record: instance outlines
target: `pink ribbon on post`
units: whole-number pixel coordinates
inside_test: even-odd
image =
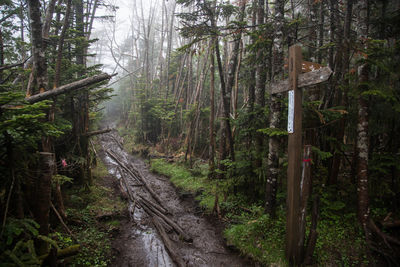
[[[65,159],[62,159],[61,161],[63,168],[67,167],[67,163]]]

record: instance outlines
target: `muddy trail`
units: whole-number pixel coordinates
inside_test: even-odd
[[[221,233],[222,225],[204,216],[192,197],[185,194],[181,196],[167,178],[151,173],[147,165],[142,159],[132,156],[123,150],[120,137],[115,130],[110,133],[102,135],[100,142],[103,149],[100,155],[112,176],[117,180],[122,193],[129,200],[129,220],[123,221],[121,225],[121,230],[113,246],[116,256],[111,266],[252,266],[253,264],[243,259],[225,246]]]

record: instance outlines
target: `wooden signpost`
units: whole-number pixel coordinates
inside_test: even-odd
[[[318,84],[327,81],[333,72],[327,67],[323,67],[316,63],[307,62],[307,66],[315,64],[316,67],[313,71],[301,74],[303,62],[302,57],[301,46],[294,45],[289,48],[289,80],[279,82],[272,85],[272,94],[281,93],[288,91],[289,100],[288,113],[288,131],[289,135],[288,146],[288,160],[287,183],[287,210],[286,233],[286,256],[290,263],[295,264],[300,264],[302,248],[301,245],[301,233],[299,224],[300,210],[300,186],[302,157],[302,88]]]

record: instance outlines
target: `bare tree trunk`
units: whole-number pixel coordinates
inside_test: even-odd
[[[36,192],[35,201],[33,212],[35,217],[36,222],[40,225],[39,232],[42,235],[47,236],[49,233],[49,217],[51,198],[51,183],[53,171],[55,165],[54,160],[54,154],[47,152],[40,152],[40,169],[41,175],[36,178],[35,185]],[[48,243],[41,241],[43,242],[38,242],[38,255],[44,255],[47,251]]]
[[[231,129],[230,122],[230,114],[231,98],[230,100],[231,93],[234,83],[235,77],[235,73],[237,68],[241,35],[241,31],[234,36],[234,46],[232,51],[232,55],[229,61],[228,68],[228,74],[226,80],[226,86],[222,76],[223,69],[219,55],[219,51],[218,42],[216,43],[216,47],[218,66],[220,72],[221,88],[221,98],[223,105],[224,122],[221,131],[221,160],[227,159],[223,154],[225,138],[227,138],[228,142],[231,159],[233,161],[235,160],[234,149],[234,142]],[[245,15],[245,1],[241,1],[240,6],[239,21],[243,22]],[[214,27],[216,27],[215,22],[213,20]]]
[[[265,105],[265,85],[266,75],[264,54],[265,47],[260,47],[257,51],[256,55],[256,59],[257,63],[255,75],[255,103],[257,108],[256,110],[258,119],[261,119],[263,115],[263,108]],[[262,170],[262,163],[263,141],[263,134],[257,132],[255,135],[256,155],[255,163],[255,167],[261,174]],[[261,30],[261,27],[264,23],[264,0],[258,0],[257,13],[257,17],[258,29]],[[263,34],[260,33],[260,37],[258,38],[263,38]]]
[[[342,67],[340,80],[342,94],[341,98],[340,105],[341,106],[347,107],[347,98],[348,98],[347,94],[348,90],[349,82],[347,75],[349,71],[350,55],[349,44],[350,46],[350,35],[352,15],[353,0],[347,0],[347,5],[344,26],[344,40],[342,48],[343,49],[342,58]],[[331,169],[330,168],[328,183],[331,184],[336,184],[339,172],[342,157],[341,153],[335,150],[332,160]],[[346,118],[341,118],[338,129],[337,137],[336,137],[339,142],[343,141],[344,135]]]
[[[358,68],[359,77],[359,83],[358,87],[359,91],[358,106],[357,142],[357,177],[358,185],[357,183],[358,201],[358,218],[365,230],[369,217],[369,207],[368,184],[368,166],[369,144],[368,137],[369,139],[368,128],[368,100],[361,93],[368,90],[369,74],[370,67],[367,62],[363,62]],[[358,13],[357,16],[358,19],[357,24],[358,34],[364,49],[367,49],[368,27],[369,18],[368,9],[368,0],[359,0],[357,8]]]
[[[35,201],[33,209],[35,219],[40,226],[39,231],[40,234],[47,236],[49,232],[49,217],[51,194],[51,182],[53,171],[54,161],[53,163],[54,155],[51,153],[52,145],[50,137],[43,137],[42,142],[42,150],[40,160],[40,174],[35,181]],[[44,91],[48,88],[47,71],[47,67],[45,57],[45,49],[42,34],[42,27],[40,5],[39,1],[32,0],[28,0],[29,15],[30,19],[31,35],[33,62],[33,69],[27,91],[28,95],[38,91]],[[44,254],[47,250],[48,243],[43,242],[38,242],[39,247],[38,251],[39,255]]]
[[[92,10],[88,9],[90,10],[88,11],[92,11],[87,13],[88,17],[90,13],[90,21],[87,21],[86,24],[86,32],[85,30],[86,35],[86,39],[89,40],[90,40],[90,38],[93,26],[95,16],[97,7],[98,7],[98,0],[94,0],[93,8]]]
[[[48,40],[49,36],[50,27],[54,11],[56,3],[57,0],[51,0],[47,8],[45,19],[42,30],[42,37]]]
[[[214,162],[215,154],[215,131],[214,129],[215,113],[215,62],[214,49],[216,49],[212,46],[215,45],[215,41],[212,38],[210,45],[212,48],[210,55],[210,109],[209,132],[209,140],[210,138],[209,145],[209,176],[210,178],[214,178],[215,166],[215,160]]]
[[[277,182],[279,171],[279,138],[276,136],[269,136],[268,165],[268,170],[266,188],[266,194],[265,211],[272,216],[275,216],[277,184]],[[272,76],[272,81],[282,79],[283,73],[283,50],[284,6],[285,0],[277,0],[275,6],[276,30],[274,38]],[[270,101],[270,117],[269,119],[270,123],[269,127],[274,129],[279,127],[279,119],[281,107],[279,97],[272,95]]]
[[[3,35],[0,27],[0,66],[3,66],[4,64],[4,48],[3,37],[2,37]],[[2,72],[0,69],[0,83],[4,82],[3,81],[2,76]]]
[[[250,74],[251,78],[249,87],[248,98],[248,111],[249,113],[253,112],[254,108],[255,98],[255,69],[253,68],[251,68],[251,72]],[[252,9],[253,7],[252,20],[253,31],[255,31],[257,22],[256,23],[257,13],[257,0],[253,0]],[[255,37],[251,38],[251,43],[254,44],[255,42]]]
[[[32,69],[32,73],[30,77],[27,89],[26,95],[30,96],[39,92],[44,92],[48,87],[47,69],[47,65],[45,59],[45,47],[42,36],[42,27],[40,7],[40,3],[38,1],[28,0],[29,8],[30,22],[31,26],[32,56],[33,64]]]
[[[318,49],[318,56],[317,61],[318,63],[322,63],[322,58],[323,52],[322,54],[321,48],[323,47],[324,39],[324,32],[325,14],[325,9],[324,2],[321,2],[319,3],[320,7],[320,14],[319,27],[318,25],[319,30],[319,34]]]
[[[58,48],[56,65],[55,69],[54,88],[58,87],[60,82],[60,77],[61,65],[64,42],[66,32],[69,26],[69,19],[71,7],[72,0],[68,0],[63,25],[58,44]]]
[[[174,21],[175,16],[174,14],[176,6],[176,2],[174,0],[173,2],[173,6],[171,12],[171,17],[168,34],[167,54],[167,61],[166,80],[165,78],[166,86],[166,97],[168,96],[169,90],[169,76],[170,64],[170,60],[172,48],[172,40]]]

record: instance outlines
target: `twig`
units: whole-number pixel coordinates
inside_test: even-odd
[[[2,229],[0,234],[0,238],[3,234],[7,218],[7,216],[10,200],[14,185],[15,181],[14,169],[13,168],[11,169],[12,175],[12,181],[9,192],[7,199],[6,205],[5,212],[2,225]]]
[[[68,227],[64,222],[61,216],[57,210],[56,209],[52,202],[50,202],[51,206],[51,207],[58,218],[60,222],[64,228],[68,233],[74,240],[76,242],[78,242],[77,238],[74,235]]]

